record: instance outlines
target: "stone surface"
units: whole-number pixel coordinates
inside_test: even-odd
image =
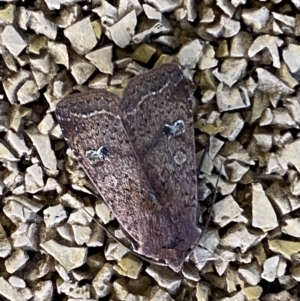
[[[252,184],[252,225],[257,228],[259,228],[266,232],[278,226],[277,218],[275,212],[262,187],[260,184]]]
[[[231,196],[229,196],[215,204],[212,209],[213,218],[214,222],[220,226],[220,227],[224,227],[226,225],[231,222],[240,215],[243,211]]]
[[[64,30],[64,34],[69,40],[72,46],[72,47],[78,54],[83,55],[88,53],[89,52],[96,46],[97,40],[91,23],[90,18],[85,18],[80,21],[73,24]]]
[[[83,247],[68,247],[60,244],[53,240],[49,240],[41,243],[40,246],[56,259],[58,262],[68,270],[72,270],[83,265],[85,263],[87,255],[87,249]]]
[[[7,25],[1,33],[2,43],[9,51],[12,55],[17,56],[20,54],[27,45],[27,44],[12,25]]]
[[[86,55],[86,58],[102,72],[104,73],[111,74],[113,73],[114,67],[112,61],[112,46],[108,46],[101,48],[90,53]]]
[[[2,277],[0,277],[0,295],[1,295],[9,300],[14,301],[25,301],[26,299],[17,289],[13,287]]]

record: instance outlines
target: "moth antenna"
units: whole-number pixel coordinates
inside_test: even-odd
[[[208,227],[208,224],[211,218],[212,214],[212,208],[215,203],[216,200],[217,190],[220,178],[223,166],[223,162],[221,162],[220,172],[219,172],[217,180],[215,189],[212,202],[211,209],[209,213],[207,221],[203,230],[200,236],[199,240],[199,242],[201,238],[202,238]],[[203,159],[203,156],[202,157]]]
[[[197,177],[198,179],[201,173],[201,168],[204,161],[204,159],[207,153],[207,148],[205,148],[202,156],[197,169]]]
[[[158,262],[150,259],[136,252],[129,247],[127,246],[112,233],[100,222],[96,219],[81,205],[81,208],[102,228],[110,238],[112,238],[123,246],[131,253],[143,261],[154,264],[162,266],[168,266],[168,265],[161,262]],[[98,198],[100,197],[93,193],[90,193]]]

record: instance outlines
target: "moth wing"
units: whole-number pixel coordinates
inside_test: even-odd
[[[198,203],[194,135],[194,124],[189,95],[184,77],[180,69],[175,64],[165,64],[160,67],[133,78],[128,84],[119,108],[123,123],[128,136],[145,173],[149,185],[154,192],[155,201],[161,206],[169,209],[170,217],[177,228],[171,248],[177,249],[178,257],[180,252],[185,253],[189,247],[193,246],[199,237],[199,230],[196,226],[197,222],[197,207]]]
[[[78,158],[80,164],[107,204],[115,214],[118,220],[129,236],[138,243],[138,251],[143,255],[156,259],[163,259],[167,264],[177,258],[177,262],[172,267],[178,270],[182,262],[182,258],[178,259],[173,249],[162,254],[161,250],[173,244],[177,229],[169,215],[168,209],[153,202],[153,192],[146,177],[142,166],[139,161],[124,129],[121,118],[118,114],[118,97],[111,93],[102,90],[69,95],[58,104],[56,114],[64,136],[69,146]]]

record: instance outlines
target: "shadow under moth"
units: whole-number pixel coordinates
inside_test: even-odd
[[[77,157],[82,167],[116,217],[126,234],[133,243],[137,253],[157,261],[162,262],[176,271],[180,270],[184,260],[199,239],[201,231],[197,226],[197,185],[193,117],[189,96],[184,77],[179,67],[173,64],[165,64],[160,67],[136,76],[129,81],[121,100],[116,95],[105,90],[90,91],[67,96],[57,106],[56,115],[66,141]]]

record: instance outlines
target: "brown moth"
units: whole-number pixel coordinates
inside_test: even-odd
[[[82,167],[116,217],[126,234],[134,244],[138,253],[167,265],[176,271],[180,270],[184,260],[198,240],[201,232],[197,225],[197,186],[193,118],[189,96],[184,77],[180,69],[175,64],[167,64],[137,76],[130,80],[121,100],[115,95],[104,90],[91,91],[67,96],[57,106],[56,115],[66,141],[77,157]]]

